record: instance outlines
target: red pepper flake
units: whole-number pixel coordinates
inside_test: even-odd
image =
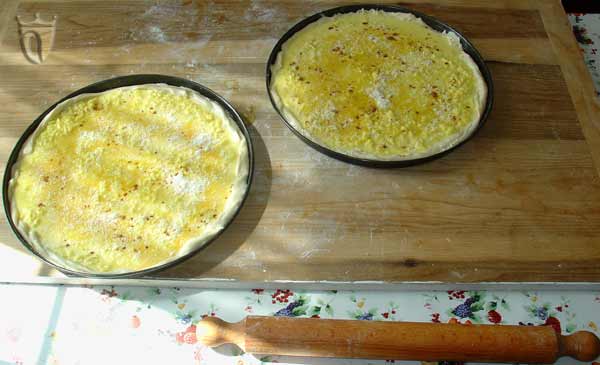
[[[388,41],[389,40],[396,41],[397,39],[393,36],[387,36]]]
[[[438,93],[436,91],[432,91],[431,93],[432,97],[436,98],[438,97]]]

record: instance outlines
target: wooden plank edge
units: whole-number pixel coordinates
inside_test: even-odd
[[[378,281],[305,281],[282,280],[266,281],[241,281],[230,279],[221,279],[213,278],[185,280],[179,279],[164,279],[142,278],[112,279],[79,278],[71,277],[40,277],[38,278],[16,278],[0,280],[0,283],[42,285],[89,285],[106,286],[110,285],[129,286],[183,287],[209,290],[214,289],[237,290],[245,290],[257,288],[268,289],[288,288],[298,290],[358,290],[381,291],[443,291],[459,289],[464,290],[475,290],[520,291],[526,290],[545,291],[600,291],[600,283],[592,282],[483,282],[477,283],[457,282],[421,281],[408,281],[387,283]]]
[[[422,3],[429,4],[433,3],[439,5],[453,6],[470,8],[471,7],[480,7],[498,9],[507,9],[530,10],[538,9],[534,0],[504,0],[500,1],[480,0],[471,0],[466,2],[463,0],[407,0],[413,3]],[[57,0],[22,0],[21,3],[51,3]],[[63,3],[84,2],[97,2],[97,0],[62,0]],[[344,3],[348,5],[355,4],[364,4],[365,0],[349,0]],[[379,0],[378,3],[388,3],[397,4],[398,0]],[[283,3],[287,2],[296,4],[298,0],[282,0]]]
[[[586,67],[583,59],[583,55],[578,46],[567,16],[562,7],[560,0],[549,1],[545,0],[538,0],[539,10],[551,44],[558,57],[560,67],[564,77],[574,105],[596,169],[600,174],[600,105],[595,95],[595,88],[590,73]]]

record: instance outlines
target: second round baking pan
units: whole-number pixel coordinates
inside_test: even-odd
[[[372,167],[404,167],[424,163],[442,157],[465,143],[474,136],[487,120],[493,104],[493,83],[491,75],[481,55],[466,37],[450,26],[432,17],[404,7],[393,5],[386,5],[366,4],[364,5],[352,5],[333,8],[312,15],[300,21],[287,31],[279,40],[271,51],[266,67],[266,87],[272,105],[288,128],[299,138],[304,142],[318,151],[324,154],[342,161],[354,164]],[[352,13],[363,9],[368,10],[378,10],[390,12],[410,13],[421,19],[429,26],[438,32],[452,32],[459,38],[462,48],[473,60],[479,69],[487,87],[487,94],[484,108],[477,125],[470,135],[457,144],[447,149],[429,156],[403,160],[381,160],[361,158],[338,152],[322,145],[305,136],[293,127],[276,105],[270,89],[272,75],[271,68],[275,63],[284,43],[297,33],[310,24],[324,17],[329,17],[339,14]]]
[[[118,77],[97,82],[80,89],[68,95],[57,102],[40,115],[26,130],[17,142],[7,162],[3,182],[2,190],[4,209],[7,219],[12,231],[25,248],[46,263],[68,275],[96,278],[119,278],[139,276],[163,270],[179,263],[193,256],[219,237],[235,218],[243,206],[251,187],[254,167],[254,156],[252,142],[248,131],[241,117],[229,102],[213,91],[204,86],[192,81],[177,77],[154,74],[138,74]],[[41,253],[21,234],[12,218],[8,191],[13,167],[19,156],[20,151],[30,135],[36,130],[46,115],[50,112],[59,104],[66,100],[82,94],[93,93],[99,93],[109,90],[127,86],[142,85],[145,84],[165,84],[178,87],[188,88],[217,103],[226,111],[242,133],[246,142],[248,155],[248,169],[247,184],[243,198],[232,217],[219,232],[202,245],[175,259],[161,264],[140,270],[120,273],[92,273],[74,270],[57,264]]]

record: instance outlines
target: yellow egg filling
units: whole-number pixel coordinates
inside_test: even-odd
[[[240,203],[246,186],[248,160],[246,143],[238,128],[219,105],[190,90],[162,85],[147,85],[115,89],[104,93],[83,95],[60,105],[47,117],[26,143],[14,168],[10,188],[12,216],[20,231],[38,248],[58,263],[73,269],[102,273],[132,271],[150,267],[170,260],[205,242],[220,229]]]
[[[323,18],[309,25],[285,42],[272,69],[271,91],[276,103],[288,121],[305,136],[335,151],[353,156],[387,160],[404,159],[429,155],[450,147],[471,132],[478,123],[486,97],[486,86],[477,67],[469,56],[464,52],[456,35],[437,32],[411,14],[361,10],[357,12]]]

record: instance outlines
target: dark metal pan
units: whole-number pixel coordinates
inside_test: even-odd
[[[60,100],[45,111],[27,128],[14,147],[7,163],[4,176],[2,189],[4,209],[9,224],[14,234],[29,251],[51,266],[68,275],[98,278],[119,278],[141,276],[162,270],[175,265],[193,256],[217,238],[232,222],[247,198],[252,180],[254,167],[254,157],[252,143],[249,133],[242,119],[230,103],[213,91],[202,85],[186,79],[170,76],[151,74],[141,74],[118,77],[97,82],[73,92]],[[243,134],[247,144],[249,165],[246,190],[240,204],[232,217],[217,234],[201,246],[186,254],[163,264],[136,271],[120,273],[91,273],[75,271],[57,264],[41,253],[19,232],[11,216],[8,192],[9,182],[12,176],[12,169],[24,144],[30,135],[35,131],[46,115],[60,103],[81,94],[92,93],[98,93],[121,87],[157,83],[186,88],[193,90],[219,104],[229,115]]]
[[[481,55],[467,38],[450,26],[432,17],[410,9],[394,5],[364,4],[366,5],[354,5],[338,7],[326,10],[305,18],[288,30],[279,40],[271,51],[266,67],[266,82],[267,92],[273,106],[289,129],[305,143],[322,153],[342,161],[364,166],[388,168],[393,167],[404,167],[424,163],[442,157],[471,139],[487,120],[493,104],[493,84],[491,75]],[[324,17],[330,17],[337,14],[351,13],[363,9],[368,10],[372,9],[393,12],[410,13],[421,19],[433,29],[442,32],[452,32],[459,38],[463,49],[473,60],[479,69],[487,86],[487,98],[483,112],[476,127],[473,132],[460,142],[450,148],[429,156],[403,160],[378,160],[355,157],[332,150],[306,137],[293,127],[276,105],[271,92],[270,87],[272,74],[271,70],[284,43],[289,39],[308,25]]]

